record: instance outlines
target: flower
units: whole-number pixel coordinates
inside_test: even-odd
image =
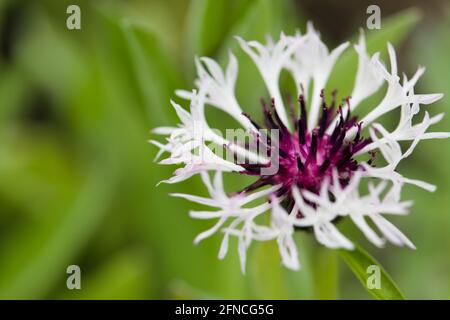
[[[395,49],[388,43],[390,71],[381,60],[378,52],[370,56],[367,52],[363,31],[354,49],[358,56],[358,67],[351,95],[338,102],[336,90],[329,95],[323,90],[336,61],[349,45],[345,43],[330,51],[321,40],[318,33],[309,22],[306,34],[286,35],[282,33],[278,41],[269,38],[266,45],[237,37],[240,46],[252,59],[260,73],[271,99],[269,104],[262,98],[263,127],[242,109],[235,95],[238,66],[237,58],[230,52],[228,65],[224,71],[212,58],[203,57],[195,60],[197,71],[196,89],[191,91],[179,90],[175,94],[191,103],[188,111],[171,102],[181,122],[177,127],[155,128],[154,133],[166,136],[166,142],[150,141],[160,149],[157,159],[164,153],[170,154],[160,164],[183,164],[166,183],[176,183],[199,173],[209,193],[209,198],[173,192],[172,196],[183,198],[216,209],[212,211],[191,211],[190,216],[197,219],[217,219],[215,225],[194,238],[195,244],[218,232],[224,234],[218,257],[223,259],[228,251],[229,237],[237,237],[242,272],[245,272],[246,253],[252,241],[277,241],[282,264],[295,271],[300,268],[294,234],[299,230],[311,229],[317,241],[326,247],[352,250],[355,246],[337,227],[338,222],[347,216],[376,247],[383,247],[386,242],[415,249],[414,244],[385,217],[389,215],[407,215],[412,202],[400,200],[403,184],[412,184],[432,192],[436,188],[429,183],[405,177],[397,171],[398,164],[411,154],[421,140],[450,137],[448,132],[428,132],[429,127],[442,119],[442,114],[431,117],[427,111],[421,120],[416,121],[422,106],[430,104],[440,99],[443,94],[416,94],[413,88],[426,69],[420,67],[411,79],[398,77]],[[205,107],[215,107],[229,114],[242,126],[246,139],[236,141],[209,126],[205,114]],[[300,111],[286,110],[279,84],[282,71],[290,72],[296,83]],[[224,171],[257,178],[251,185],[232,193],[225,192],[222,175]],[[379,91],[384,85],[387,89],[384,98],[363,117],[356,116],[355,111],[362,102]],[[382,115],[400,108],[400,118],[397,126],[391,133],[377,121]],[[385,164],[381,166],[374,163],[377,154],[381,154]],[[403,152],[400,141],[409,141],[409,146]],[[209,171],[216,172],[212,182]],[[373,221],[372,228],[366,220]]]

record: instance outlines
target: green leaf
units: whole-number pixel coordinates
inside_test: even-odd
[[[38,225],[29,224],[9,238],[9,250],[0,252],[1,262],[0,268],[4,271],[0,281],[1,298],[41,298],[57,281],[64,273],[65,268],[72,262],[78,252],[86,245],[86,241],[92,236],[106,212],[115,184],[115,174],[108,165],[93,165],[79,189],[68,197],[72,198],[58,208],[49,207],[46,213],[50,215],[40,220]]]
[[[355,275],[361,282],[365,289],[374,297],[379,300],[404,300],[404,297],[397,286],[389,275],[378,262],[359,246],[358,246],[353,250],[345,250],[343,249],[337,250],[340,256],[349,267]],[[373,273],[368,272],[368,267],[373,265],[378,267],[380,271],[380,289],[369,289],[367,285],[368,279]]]
[[[0,79],[0,127],[5,126],[19,113],[18,110],[20,110],[20,105],[22,101],[22,97],[27,93],[28,85],[20,74],[17,69],[7,68],[0,68],[0,72],[2,75]]]
[[[205,300],[220,299],[218,297],[195,287],[180,279],[177,279],[170,282],[168,286],[167,292],[167,298],[172,300],[194,300],[192,299],[201,300]]]
[[[254,0],[192,0],[188,10],[186,25],[185,48],[187,48],[185,57],[190,61],[194,55],[212,55],[222,46],[226,37],[230,36],[230,32],[238,21],[246,20],[247,15],[258,1]],[[274,0],[263,0],[267,2],[274,2]]]
[[[289,299],[314,299],[314,274],[317,267],[312,260],[312,256],[313,242],[309,234],[299,232],[295,232],[294,238],[298,249],[299,259],[301,269],[297,271],[283,268],[285,276],[284,279],[289,292]]]
[[[314,268],[313,272],[314,278],[314,298],[324,300],[337,299],[338,293],[338,271],[337,256],[335,250],[330,250],[321,246],[315,246],[314,252],[312,253],[313,257]]]
[[[311,254],[309,236],[296,233],[295,238],[298,250],[299,260],[301,266],[301,270],[291,270],[282,265],[281,259],[276,241],[271,241],[255,244],[254,251],[249,254],[249,258],[247,274],[250,286],[251,298],[260,299],[310,299],[314,298],[313,292],[314,290],[313,275],[317,266],[310,259]]]
[[[156,183],[170,176],[174,168],[161,166],[151,162],[156,152],[155,148],[145,143],[149,136],[147,132],[149,128],[175,122],[163,121],[163,115],[167,114],[167,118],[176,115],[170,106],[168,93],[166,103],[157,101],[158,97],[152,98],[152,94],[159,86],[160,74],[165,67],[154,61],[160,57],[158,43],[150,31],[133,22],[119,22],[116,18],[103,14],[105,23],[99,30],[102,34],[103,46],[99,46],[100,80],[104,89],[104,100],[100,103],[103,115],[108,124],[107,145],[113,146],[121,160],[122,189],[120,197],[121,209],[129,213],[129,220],[132,225],[134,235],[155,251],[163,253],[154,261],[157,274],[157,281],[165,285],[174,279],[181,279],[191,286],[218,297],[225,298],[245,298],[242,279],[238,277],[239,273],[238,265],[231,259],[222,262],[217,257],[219,236],[196,247],[191,243],[195,235],[211,226],[211,221],[198,221],[190,218],[187,213],[192,209],[192,204],[182,199],[170,199],[167,194],[174,190],[172,185],[163,184],[155,188]],[[177,186],[177,192],[200,194],[206,192],[199,179],[194,178]],[[142,103],[151,106],[151,123],[145,123],[134,108]],[[141,101],[137,101],[135,92],[144,94]],[[146,94],[141,90],[150,90]],[[107,49],[114,46],[114,50]],[[149,100],[144,96],[148,94]]]
[[[268,242],[265,242],[255,245],[255,252],[251,258],[251,262],[248,267],[248,276],[250,277],[252,294],[258,299],[288,299],[288,289],[284,278],[283,269],[278,251],[277,245],[275,241]]]
[[[228,51],[231,50],[236,56],[239,62],[239,74],[236,87],[236,94],[243,110],[252,114],[258,114],[260,110],[259,99],[266,95],[266,89],[262,80],[259,72],[254,64],[245,52],[239,46],[234,36],[239,36],[247,40],[256,40],[265,42],[265,36],[270,35],[277,38],[285,26],[285,20],[288,16],[284,15],[284,1],[263,0],[259,0],[253,2],[239,20],[234,23],[227,37],[224,41],[218,56],[222,66],[228,61]]]
[[[170,99],[175,88],[179,87],[181,82],[179,76],[175,70],[176,65],[174,61],[162,46],[158,38],[154,35],[144,26],[137,23],[126,20],[120,24],[131,58],[131,61],[143,101],[149,120],[154,120],[154,109],[162,109],[169,104]],[[161,116],[165,117],[166,113],[161,111]],[[152,123],[153,126],[158,123]]]
[[[189,58],[195,54],[198,55],[210,55],[219,44],[226,30],[229,1],[227,0],[193,0],[190,5],[187,18],[187,40],[186,47],[188,48]]]
[[[86,277],[83,277],[83,267],[82,270],[82,279],[81,290],[70,290],[65,289],[61,295],[56,298],[69,299],[82,299],[86,300],[93,299],[105,299],[109,300],[122,299],[134,299],[151,298],[151,292],[152,283],[149,274],[151,270],[148,257],[142,250],[126,248],[126,252],[120,252],[116,253],[104,263],[90,272],[88,272]]]

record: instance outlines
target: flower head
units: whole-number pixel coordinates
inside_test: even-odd
[[[156,128],[155,133],[167,136],[165,143],[152,141],[160,150],[158,158],[165,152],[170,155],[159,163],[184,165],[166,183],[176,183],[199,173],[209,193],[209,197],[173,193],[173,195],[214,208],[214,211],[190,211],[191,217],[201,219],[217,219],[216,224],[196,237],[195,244],[219,231],[224,234],[218,258],[226,256],[230,237],[237,237],[242,270],[245,271],[246,252],[253,240],[264,241],[275,240],[278,245],[282,262],[287,268],[296,269],[300,267],[296,245],[293,236],[296,230],[311,229],[319,243],[330,248],[354,249],[354,245],[338,229],[337,222],[348,216],[374,246],[383,247],[387,241],[399,246],[415,247],[407,237],[385,218],[386,215],[406,215],[412,202],[401,200],[400,194],[403,184],[412,184],[432,192],[436,187],[425,182],[404,177],[396,170],[399,162],[410,155],[420,140],[450,137],[447,132],[428,132],[429,127],[442,119],[442,114],[432,117],[426,112],[421,122],[416,119],[422,105],[430,104],[441,98],[443,94],[416,94],[413,88],[425,70],[421,66],[411,79],[398,77],[396,55],[392,46],[388,44],[390,71],[382,62],[378,53],[368,56],[363,32],[354,48],[359,58],[354,87],[350,95],[338,102],[336,91],[328,93],[323,90],[335,63],[349,43],[345,43],[330,51],[322,41],[317,31],[309,23],[307,33],[290,36],[282,34],[277,42],[269,38],[266,45],[253,41],[237,40],[256,65],[270,95],[270,101],[261,100],[264,123],[260,124],[243,111],[235,95],[236,82],[238,75],[238,61],[230,51],[228,67],[224,71],[214,60],[205,57],[196,59],[198,77],[196,81],[197,89],[192,91],[179,90],[176,95],[191,102],[189,111],[172,102],[181,123],[176,127]],[[205,114],[205,107],[215,107],[231,115],[245,129],[246,139],[239,141],[226,137],[209,126]],[[231,172],[255,177],[255,181],[248,186],[232,193],[225,192],[221,172]],[[290,72],[297,85],[298,111],[293,110],[293,104],[282,97],[279,83],[281,71]],[[356,110],[360,103],[380,90],[384,84],[387,88],[384,98],[365,115],[357,115]],[[401,113],[397,127],[391,133],[376,121],[383,115],[399,108]],[[374,159],[378,153],[384,160],[385,165],[375,166]],[[409,146],[403,152],[399,141],[409,141]],[[212,182],[210,171],[216,171]],[[259,219],[264,215],[269,215],[270,219]],[[376,231],[366,221],[371,220]]]

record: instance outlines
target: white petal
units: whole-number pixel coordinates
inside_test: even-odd
[[[171,100],[171,103],[174,108],[176,111],[177,115],[181,121],[185,124],[187,124],[191,122],[192,120],[192,118],[189,112],[184,109],[178,104]]]
[[[352,220],[364,234],[375,246],[380,247],[384,247],[385,241],[378,236],[369,226],[362,215],[358,214],[351,214],[350,216]]]
[[[220,260],[224,259],[228,251],[229,241],[229,234],[227,233],[226,232],[221,243],[220,249],[219,250],[218,257]]]
[[[391,74],[396,75],[397,75],[397,62],[395,50],[390,42],[389,44],[388,42],[388,50],[391,66]]]
[[[225,78],[223,72],[221,68],[217,63],[217,62],[210,58],[206,57],[201,57],[200,60],[201,62],[205,63],[209,71],[214,79],[220,84],[224,84],[225,82]]]
[[[173,127],[160,127],[152,129],[152,133],[160,135],[169,135],[177,128]]]
[[[234,84],[236,83],[238,72],[238,62],[236,58],[232,52],[230,50],[229,53],[229,61],[228,66],[226,71],[226,75],[227,83],[232,84],[234,90]]]
[[[379,229],[386,237],[389,241],[398,246],[402,246],[405,245],[412,249],[417,249],[412,242],[399,230],[391,223],[380,215],[370,216]]]
[[[423,94],[417,95],[418,99],[418,102],[421,104],[431,104],[439,100],[443,97],[443,94],[441,93],[437,93],[435,94]]]
[[[177,96],[183,99],[188,100],[192,100],[193,96],[193,95],[192,91],[184,90],[176,90],[175,93]]]
[[[198,244],[201,241],[209,237],[218,231],[223,225],[226,222],[227,218],[228,217],[224,216],[219,219],[219,220],[213,227],[199,234],[194,240],[194,244]]]
[[[189,213],[190,217],[198,219],[212,219],[219,218],[225,215],[227,213],[223,210],[219,210],[221,211],[190,211]]]
[[[240,237],[238,243],[238,251],[241,269],[242,274],[245,274],[246,264],[246,254],[247,248],[245,243],[242,237]]]
[[[316,238],[318,242],[330,248],[344,248],[349,250],[353,250],[354,248],[353,244],[346,238],[342,235],[332,223],[328,222],[322,222],[314,225],[314,231]]]
[[[211,199],[197,196],[187,194],[175,193],[170,193],[171,196],[176,197],[183,198],[190,201],[205,205],[210,206],[216,207],[218,206],[216,201]]]
[[[363,31],[361,31],[358,45],[355,45],[355,50],[358,54],[358,68],[353,91],[351,95],[351,107],[353,113],[359,103],[379,90],[383,82],[383,78],[381,77],[372,61],[369,57],[366,48],[365,39]],[[345,106],[343,110],[345,115],[346,114],[348,106]]]
[[[277,239],[277,241],[283,265],[293,270],[298,270],[300,269],[300,265],[298,259],[298,255],[297,248],[293,239],[292,236],[285,236]]]
[[[280,189],[281,185],[281,184],[270,187],[270,188],[262,190],[253,193],[249,195],[246,195],[241,204],[244,205],[262,197],[264,197],[273,194],[276,190]]]

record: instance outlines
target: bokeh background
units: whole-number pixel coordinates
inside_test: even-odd
[[[281,30],[291,34],[297,28],[303,30],[308,19],[313,21],[330,48],[347,39],[355,41],[359,27],[365,28],[367,1],[178,0],[90,1],[74,0],[0,0],[0,298],[55,299],[275,298],[298,299],[329,298],[370,299],[361,284],[333,252],[318,248],[307,233],[298,235],[303,270],[291,273],[280,266],[277,250],[273,244],[254,244],[250,252],[247,276],[241,276],[235,249],[221,263],[216,259],[220,238],[216,236],[198,246],[192,246],[192,239],[210,223],[190,219],[187,214],[193,204],[168,197],[168,192],[206,193],[198,178],[176,185],[155,185],[172,174],[173,167],[158,166],[153,161],[157,149],[147,143],[152,127],[175,124],[176,117],[168,102],[176,88],[191,89],[194,76],[193,59],[196,54],[212,56],[225,64],[228,47],[240,58],[240,72],[237,95],[250,112],[257,113],[259,97],[267,95],[255,68],[238,47],[232,35],[264,41],[264,34],[278,35]],[[415,202],[410,216],[391,219],[416,243],[417,251],[389,246],[382,250],[376,249],[346,222],[340,224],[384,266],[408,298],[427,299],[449,299],[450,293],[450,141],[435,140],[421,142],[413,155],[399,169],[407,175],[434,183],[439,189],[433,194],[414,187],[405,187],[404,198]],[[450,95],[450,7],[448,1],[377,1],[382,13],[382,30],[367,31],[369,49],[386,55],[386,42],[391,41],[397,49],[401,69],[411,76],[419,64],[428,70],[419,83],[417,91],[446,93],[442,100],[428,108],[431,114],[447,111],[447,117],[432,129],[450,131],[449,99]],[[356,68],[356,54],[348,49],[332,76],[329,86],[339,89],[343,95],[349,94]],[[82,290],[69,291],[66,287],[66,267],[73,264],[79,265],[82,272]],[[66,27],[68,4],[78,4],[81,8],[82,29],[70,31]]]

